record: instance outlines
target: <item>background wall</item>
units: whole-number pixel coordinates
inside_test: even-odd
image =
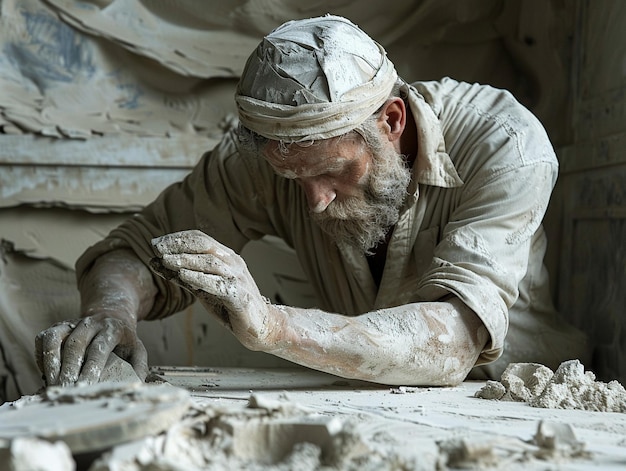
[[[570,116],[572,127],[571,140],[558,148],[562,176],[551,208],[560,215],[553,227],[553,244],[558,254],[559,266],[555,285],[558,289],[557,300],[559,308],[588,333],[595,347],[594,368],[602,378],[626,381],[626,29],[626,3],[618,0],[576,2],[577,21],[572,52]]]
[[[156,196],[165,186],[185,175],[203,152],[213,146],[235,117],[232,93],[246,57],[265,33],[288,19],[313,16],[329,12],[347,16],[384,45],[405,80],[427,80],[447,76],[507,88],[536,113],[547,128],[561,159],[562,175],[546,224],[552,244],[547,261],[554,278],[553,293],[564,315],[589,331],[598,350],[595,372],[608,379],[625,379],[623,326],[625,276],[624,237],[626,158],[624,154],[626,47],[622,25],[626,19],[626,8],[620,1],[530,0],[404,0],[391,3],[359,0],[341,2],[319,1],[309,6],[295,0],[267,1],[133,0],[129,1],[3,0],[0,9],[0,223],[0,402],[34,392],[42,385],[32,356],[35,334],[52,323],[79,314],[79,301],[74,285],[73,263],[82,251]],[[264,354],[247,351],[195,306],[166,320],[141,324],[140,334],[148,348],[152,364],[247,366],[286,366],[290,363]],[[315,298],[287,248],[278,240],[268,239],[249,245],[243,253],[264,294],[288,304],[315,305]]]

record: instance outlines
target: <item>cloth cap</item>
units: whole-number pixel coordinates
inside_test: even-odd
[[[267,35],[248,59],[238,86],[235,98],[241,123],[249,129],[269,139],[293,142],[331,138],[347,133],[362,123],[385,103],[396,81],[397,73],[383,48],[349,20],[337,16],[327,16],[287,22]]]

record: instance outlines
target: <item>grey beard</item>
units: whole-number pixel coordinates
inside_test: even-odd
[[[354,247],[366,255],[372,255],[376,246],[386,239],[387,233],[398,222],[400,211],[405,199],[412,172],[407,167],[403,156],[392,151],[383,155],[375,153],[373,167],[364,191],[364,198],[352,197],[339,201],[335,200],[321,213],[312,213],[310,217],[338,244],[346,244]]]

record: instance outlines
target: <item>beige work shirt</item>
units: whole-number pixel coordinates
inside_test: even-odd
[[[460,297],[481,318],[492,337],[479,358],[478,365],[495,359],[501,354],[509,322],[509,312],[524,316],[551,310],[542,260],[545,246],[541,223],[557,174],[557,161],[547,135],[538,120],[506,91],[447,79],[437,82],[414,83],[409,102],[417,123],[419,148],[407,199],[389,243],[386,262],[380,286],[376,287],[365,256],[350,248],[337,246],[310,218],[305,195],[295,181],[278,177],[261,157],[240,153],[234,134],[230,131],[213,151],[205,154],[185,180],[166,189],[155,201],[88,250],[77,262],[78,279],[96,257],[118,247],[130,247],[146,262],[155,255],[149,241],[154,237],[181,230],[199,229],[239,252],[248,241],[267,235],[278,236],[294,249],[305,272],[323,304],[319,308],[352,316],[383,308],[425,301],[435,301],[450,294]],[[194,300],[191,295],[173,284],[155,277],[160,293],[150,318],[156,319],[178,312]]]

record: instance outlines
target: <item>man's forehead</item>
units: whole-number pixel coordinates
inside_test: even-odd
[[[304,142],[295,142],[289,143],[273,140],[268,140],[263,150],[263,154],[272,158],[277,158],[283,160],[290,158],[310,158],[320,157],[324,155],[338,155],[357,145],[365,144],[362,137],[358,133],[351,132],[344,135],[327,139]]]
[[[292,143],[286,146],[277,141],[269,141],[263,152],[264,159],[282,176],[293,178],[341,168],[350,159],[351,155],[347,146],[354,144],[354,140],[350,139],[333,138],[314,142],[309,144]]]

